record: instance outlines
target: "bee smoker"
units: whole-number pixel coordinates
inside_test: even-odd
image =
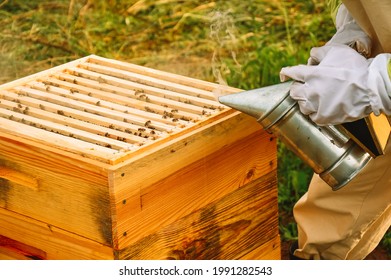
[[[343,187],[357,175],[366,165],[370,161],[372,157],[350,138],[342,128],[341,126],[318,126],[306,116],[300,112],[297,102],[289,96],[289,89],[292,82],[287,82],[271,86],[237,93],[219,97],[219,102],[256,118],[266,131],[274,134],[283,142],[300,158],[314,170],[333,190],[337,190]]]

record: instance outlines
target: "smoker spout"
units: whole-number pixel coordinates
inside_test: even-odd
[[[288,94],[291,82],[288,82],[279,84],[256,89],[227,95],[219,97],[219,102],[225,105],[249,115],[257,119],[257,120],[261,119],[272,111],[279,105]]]

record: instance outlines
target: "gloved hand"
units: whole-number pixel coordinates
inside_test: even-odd
[[[336,32],[332,38],[325,44],[325,46],[337,44],[343,44],[351,47],[359,52],[359,53],[368,58],[371,53],[372,42],[370,38],[361,28],[352,17],[347,9],[344,4],[341,4],[338,10],[336,17]],[[315,65],[319,63],[315,57],[310,57],[308,61],[308,65]]]
[[[389,95],[391,95],[391,85],[387,69],[387,65],[391,55],[389,54],[381,54],[374,58],[368,60],[351,48],[345,45],[337,44],[331,44],[318,48],[313,48],[310,56],[319,61],[319,65],[301,65],[282,68],[280,75],[281,81],[286,81],[289,77],[297,81],[292,84],[290,91],[290,95],[293,99],[297,100],[302,113],[308,115],[316,123],[320,125],[333,125],[352,121],[363,118],[373,112],[378,116],[382,111],[387,115],[391,115],[391,101]]]

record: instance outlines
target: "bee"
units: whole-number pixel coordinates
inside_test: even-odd
[[[21,113],[21,109],[17,107],[13,107],[13,111],[19,113]]]
[[[106,81],[103,77],[99,76],[97,79],[98,82],[101,83],[106,83]]]
[[[155,113],[155,111],[149,107],[147,106],[144,107],[146,112]]]
[[[164,111],[163,114],[164,118],[173,118],[174,116],[175,115],[171,112]]]

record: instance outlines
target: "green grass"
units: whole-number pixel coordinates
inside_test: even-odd
[[[220,73],[225,82],[232,86],[244,89],[251,89],[278,83],[280,67],[306,62],[311,47],[324,44],[334,33],[334,27],[323,1],[307,0],[256,0],[252,1],[232,0],[228,1],[176,0],[94,0],[75,1],[70,0],[46,1],[42,0],[0,0],[0,23],[3,28],[0,32],[0,67],[2,71],[0,84],[91,54],[95,54],[214,82],[219,81],[215,73]],[[279,170],[279,191],[280,223],[282,238],[288,240],[296,238],[297,234],[292,215],[292,207],[299,197],[306,191],[311,174],[311,170],[279,142],[278,150]],[[382,243],[391,251],[391,236],[387,235]]]

